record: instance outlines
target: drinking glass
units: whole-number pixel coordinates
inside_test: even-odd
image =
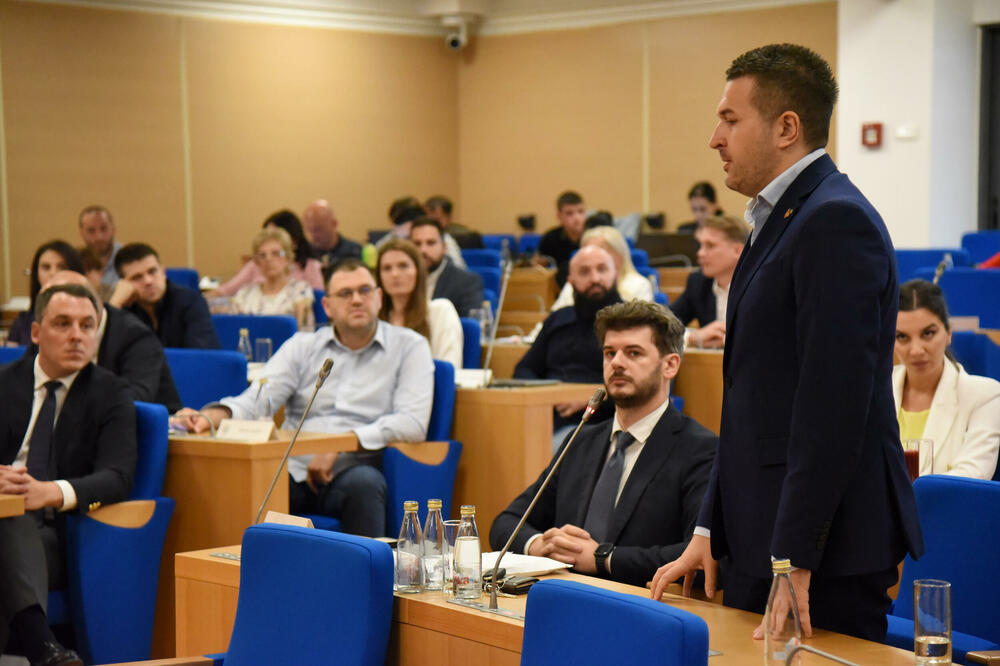
[[[446,595],[454,595],[454,553],[460,520],[447,520],[443,521],[444,529],[443,563],[444,571],[444,581],[443,590]]]
[[[269,338],[256,338],[255,343],[255,361],[259,363],[265,363],[269,361],[272,355],[272,340]]]
[[[902,442],[903,450],[908,472],[910,476],[911,482],[922,474],[929,474],[933,473],[933,440],[927,439],[907,439]]]
[[[950,592],[951,585],[948,581],[930,579],[914,580],[914,632],[916,664],[927,665],[952,664],[951,625]]]

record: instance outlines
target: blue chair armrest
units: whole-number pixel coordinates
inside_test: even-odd
[[[964,664],[966,652],[995,650],[1000,649],[998,644],[986,639],[952,630],[952,659],[955,663]],[[914,625],[913,620],[887,615],[888,629],[885,643],[894,647],[910,651],[914,650]]]

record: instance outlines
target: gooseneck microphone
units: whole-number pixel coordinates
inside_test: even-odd
[[[319,390],[329,375],[333,366],[333,362],[331,358],[326,358],[320,370],[316,381],[315,388],[305,409],[297,427],[281,460],[269,487],[255,517],[254,524],[258,524],[265,507],[285,466],[302,427],[310,411],[316,396]]]
[[[600,387],[594,392],[587,405],[580,421],[567,443],[562,449],[521,518],[496,560],[490,585],[490,601],[489,608],[495,611],[498,607],[497,602],[498,574],[502,558],[507,553],[532,511],[540,496],[544,492],[552,477],[559,467],[563,459],[575,440],[582,427],[591,417],[606,397],[607,393],[605,387]]]
[[[492,357],[496,338],[499,326],[499,321],[503,310],[505,297],[512,271],[513,263],[508,260],[503,267],[503,272],[501,288],[498,298],[498,304],[488,336],[487,350],[483,364],[483,386],[490,384],[486,380]]]

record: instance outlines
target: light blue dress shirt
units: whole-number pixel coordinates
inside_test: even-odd
[[[767,185],[757,196],[749,200],[746,207],[745,219],[752,227],[750,241],[751,245],[755,242],[761,230],[777,203],[788,188],[807,167],[826,153],[825,148],[819,148],[805,156],[795,163]]]

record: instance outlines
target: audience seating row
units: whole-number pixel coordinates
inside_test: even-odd
[[[963,249],[967,251],[972,262],[977,264],[982,262],[1000,252],[1000,230],[988,230],[986,231],[971,232],[963,235],[961,244]]]
[[[979,327],[989,329],[1000,328],[1000,270],[960,267],[944,271],[938,283],[944,293],[950,316],[979,316]],[[933,280],[934,269],[919,269],[916,275],[922,279]]]

